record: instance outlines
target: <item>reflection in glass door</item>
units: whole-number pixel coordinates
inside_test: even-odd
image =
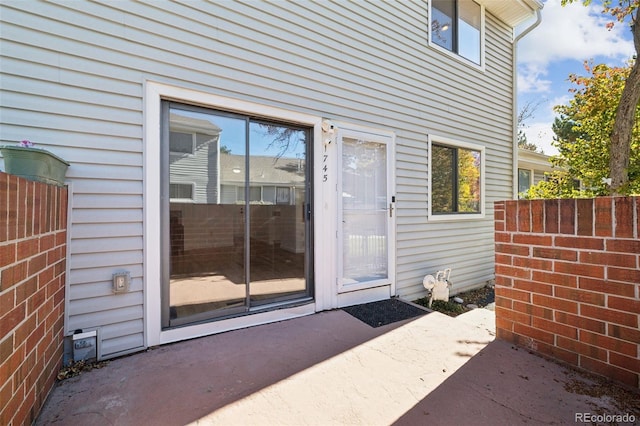
[[[310,198],[307,153],[310,132],[306,129],[167,102],[163,107],[164,184],[163,227],[165,231],[163,248],[167,261],[163,266],[163,328],[177,326],[264,309],[272,305],[311,298],[309,250],[310,230]]]
[[[251,251],[249,258],[250,306],[256,306],[298,297],[306,291],[304,268],[305,266],[307,209],[306,192],[306,175],[305,156],[307,131],[266,122],[252,121],[249,126],[249,208],[249,244]]]
[[[339,234],[341,253],[339,260],[341,274],[339,289],[343,292],[391,284],[393,261],[390,256],[390,243],[393,239],[393,219],[394,200],[391,194],[392,187],[389,177],[389,152],[390,140],[383,138],[366,137],[362,135],[347,136],[343,135],[340,139],[340,151],[339,158],[341,171],[339,205],[340,230]]]

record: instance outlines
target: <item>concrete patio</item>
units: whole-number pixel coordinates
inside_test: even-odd
[[[501,341],[494,341],[494,313],[485,309],[478,309],[454,318],[435,313],[373,329],[340,309],[276,323],[221,334],[151,349],[143,353],[112,360],[105,366],[64,381],[54,388],[36,424],[87,425],[181,425],[190,424],[235,425],[332,425],[351,424],[374,425],[416,425],[576,424],[576,413],[624,415],[609,396],[593,397],[567,390],[592,385],[589,378]]]

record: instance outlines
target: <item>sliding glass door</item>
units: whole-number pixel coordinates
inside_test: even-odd
[[[163,193],[162,202],[164,264],[163,269],[163,328],[172,327],[251,312],[312,298],[310,216],[311,206],[309,158],[310,129],[260,119],[174,103],[164,102],[163,107]]]

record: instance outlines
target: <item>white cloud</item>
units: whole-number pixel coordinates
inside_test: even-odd
[[[518,67],[517,82],[517,86],[520,93],[529,93],[550,92],[552,81],[545,78],[548,74],[548,70],[544,67],[542,67],[537,64],[523,64]]]
[[[559,0],[547,0],[542,11],[542,23],[519,42],[518,49],[519,63],[529,67],[539,67],[543,69],[552,61],[557,61],[569,59],[583,61],[599,56],[626,60],[631,58],[635,51],[632,41],[627,37],[630,30],[628,25],[623,23],[617,23],[612,30],[606,30],[606,24],[612,21],[612,17],[602,14],[599,6],[593,5],[586,7],[579,2],[562,7]]]
[[[537,146],[542,149],[543,153],[547,155],[554,155],[558,154],[558,150],[550,143],[553,141],[554,133],[549,122],[538,122],[530,125],[523,129],[529,143],[533,143]]]
[[[549,102],[549,106],[550,110],[549,112],[552,116],[556,116],[558,114],[552,109],[556,106],[561,105],[568,105],[570,101],[574,98],[572,95],[562,95],[564,96],[559,96],[551,99]]]

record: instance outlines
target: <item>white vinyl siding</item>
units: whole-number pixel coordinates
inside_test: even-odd
[[[512,197],[512,30],[487,12],[485,19],[485,70],[469,66],[428,46],[428,5],[426,1],[366,2],[287,1],[141,2],[67,2],[5,1],[0,5],[2,80],[2,144],[28,139],[71,162],[66,178],[73,183],[69,254],[69,318],[67,330],[100,328],[103,356],[110,357],[145,347],[143,320],[143,198],[144,194],[143,161],[146,144],[158,141],[144,141],[143,82],[153,80],[189,89],[392,131],[396,133],[397,292],[408,299],[423,295],[422,277],[451,266],[454,291],[464,290],[493,278],[493,201]],[[432,134],[486,146],[486,218],[462,223],[434,223],[427,221],[428,161],[428,137]],[[131,292],[116,295],[111,292],[111,274],[121,270],[131,271]]]
[[[534,170],[533,183],[534,186],[540,182],[545,180],[545,172],[543,171],[538,170]]]

